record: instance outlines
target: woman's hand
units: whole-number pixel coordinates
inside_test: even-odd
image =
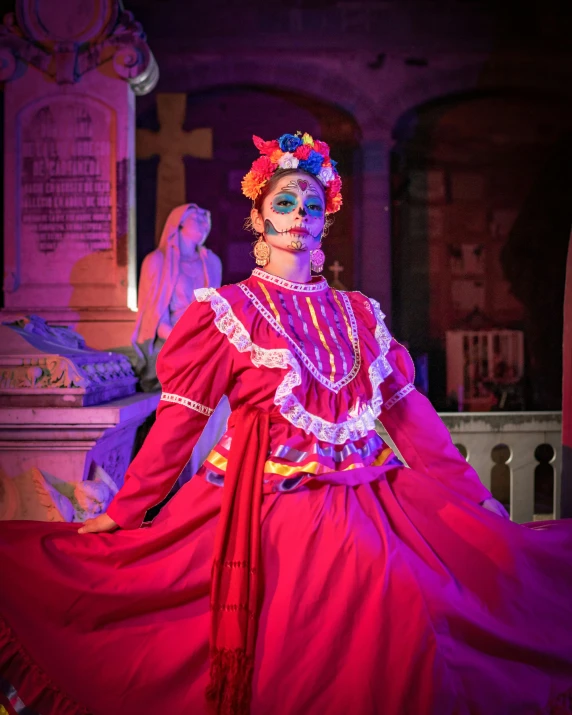
[[[510,519],[509,514],[501,503],[492,497],[490,497],[481,502],[481,506],[490,511],[506,519]]]
[[[106,514],[104,513],[95,518],[93,518],[86,520],[78,531],[78,534],[111,532],[117,530],[119,527],[117,523]]]

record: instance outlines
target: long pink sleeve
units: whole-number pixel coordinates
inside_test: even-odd
[[[157,371],[163,392],[157,411],[157,419],[138,454],[127,469],[124,483],[107,510],[107,514],[124,529],[131,529],[140,527],[147,510],[161,502],[170,490],[188,461],[195,445],[212,412],[229,387],[232,373],[232,348],[213,323],[214,315],[209,303],[195,301],[179,320],[158,356]]]
[[[458,493],[479,504],[492,495],[481,482],[476,472],[463,457],[453,443],[448,430],[427,398],[418,392],[413,386],[414,376],[414,367],[412,359],[406,349],[393,339],[387,358],[394,371],[381,386],[384,402],[380,420],[411,469],[421,471],[438,480]]]

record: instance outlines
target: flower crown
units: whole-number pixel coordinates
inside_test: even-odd
[[[254,201],[258,197],[269,180],[278,169],[297,169],[308,173],[316,177],[324,187],[326,196],[326,214],[338,212],[342,204],[341,188],[343,183],[336,169],[336,162],[329,157],[330,148],[327,143],[314,139],[307,133],[298,132],[294,134],[284,134],[278,140],[266,141],[257,136],[253,136],[253,142],[262,155],[253,162],[251,169],[244,177],[241,184],[244,195]]]

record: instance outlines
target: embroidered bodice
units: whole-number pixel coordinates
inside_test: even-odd
[[[293,283],[256,268],[247,280],[217,289],[199,289],[195,294],[201,310],[210,316],[211,327],[206,323],[202,340],[212,339],[214,330],[225,337],[232,359],[231,375],[218,374],[216,389],[207,395],[195,383],[186,390],[202,398],[194,400],[165,388],[163,400],[178,401],[198,411],[212,410],[223,391],[227,394],[234,410],[245,401],[279,413],[283,419],[272,424],[271,447],[265,468],[265,481],[280,490],[298,486],[313,475],[383,463],[394,456],[376,432],[375,423],[383,402],[380,385],[392,370],[386,358],[391,340],[378,304],[359,293],[349,293],[332,289],[324,278],[316,278],[307,284]],[[199,474],[216,485],[222,483],[234,430],[229,429],[208,457]],[[216,362],[218,355],[214,351],[209,359]]]
[[[321,385],[336,393],[354,379],[360,368],[361,356],[355,316],[349,299],[345,293],[332,290],[324,279],[307,284],[296,284],[255,269],[252,281],[238,284],[241,289],[256,308],[281,337],[286,339],[295,358],[304,365]]]

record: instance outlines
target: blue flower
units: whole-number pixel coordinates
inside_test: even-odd
[[[302,141],[300,137],[290,134],[284,134],[278,139],[279,145],[281,150],[285,152],[294,152],[296,148],[302,144]]]
[[[314,175],[318,174],[322,166],[324,158],[323,156],[314,150],[313,149],[308,158],[308,159],[300,161],[298,167],[299,170],[307,172]]]

